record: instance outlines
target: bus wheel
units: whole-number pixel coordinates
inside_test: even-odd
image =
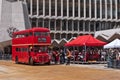
[[[29,59],[29,64],[32,65],[34,65],[34,62],[32,58]]]
[[[18,64],[19,62],[18,61],[18,57],[15,58],[15,63]]]
[[[49,65],[52,64],[50,62],[50,61],[45,64]]]

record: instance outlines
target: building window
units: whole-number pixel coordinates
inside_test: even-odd
[[[73,8],[71,7],[73,7],[72,3],[73,4],[72,0],[69,0],[69,17],[72,17],[73,15]]]
[[[55,16],[55,0],[51,0],[51,15],[54,16]]]
[[[67,27],[66,23],[66,20],[62,20],[62,30],[65,31],[66,31],[66,25]]]
[[[111,13],[110,4],[110,0],[107,0],[107,19],[110,19]]]
[[[32,0],[32,15],[37,15],[37,0]]]
[[[59,40],[60,40],[60,33],[57,33],[55,38]]]
[[[63,16],[67,16],[67,0],[63,0]]]
[[[74,36],[72,37],[77,37],[79,35],[76,33],[72,35]]]
[[[66,38],[66,34],[64,32],[62,35],[61,33],[61,38]]]
[[[69,20],[68,23],[68,31],[72,31],[72,20]]]
[[[106,28],[106,24],[105,26],[106,23],[105,22],[101,22],[101,30],[105,30]]]
[[[106,29],[110,29],[110,22],[106,22]]]
[[[55,30],[55,26],[54,28],[55,24],[55,20],[50,20],[50,30]]]
[[[90,22],[90,31],[94,31],[94,22]]]
[[[36,27],[37,18],[32,18],[31,22],[32,24],[32,26]]]
[[[89,31],[89,21],[86,21],[85,24],[85,31]]]
[[[95,22],[95,26],[96,28],[95,27],[96,30],[94,31],[99,31],[100,29],[100,22]]]
[[[54,35],[56,34],[52,33],[50,35],[52,40],[53,38],[54,40]]]
[[[80,0],[80,11],[81,17],[84,17],[84,0]]]
[[[91,0],[91,18],[95,18],[95,0]]]
[[[68,34],[67,35],[67,40],[71,39],[72,38],[72,34],[70,33]]]
[[[115,27],[115,22],[112,22],[111,25],[111,29],[114,29]]]
[[[78,21],[76,19],[74,22],[74,31],[78,31]]]
[[[60,31],[61,29],[61,20],[56,20],[56,30]]]
[[[61,16],[61,0],[57,0],[57,16]]]
[[[100,18],[100,0],[97,0],[97,12],[96,15],[97,13],[97,18]]]
[[[43,15],[43,0],[39,0],[39,15]]]
[[[118,10],[117,15],[118,15],[118,19],[120,19],[120,0],[117,0],[117,6]]]
[[[105,18],[105,0],[102,0],[102,18]]]
[[[107,0],[107,19],[110,19],[111,13],[110,4],[110,0]]]
[[[115,19],[116,13],[116,8],[115,10],[116,7],[115,0],[112,0],[112,15],[113,19]]]
[[[44,22],[44,26],[45,28],[49,28],[49,19],[45,19]]]
[[[49,0],[45,0],[45,16],[49,15]]]
[[[39,18],[41,19],[38,19],[38,26],[43,27],[43,19]]]
[[[79,21],[79,31],[83,31],[83,21]]]
[[[75,0],[75,14],[74,12],[76,18],[77,16],[78,18],[78,0]]]
[[[86,0],[86,17],[89,17],[89,6],[90,8],[89,4],[89,0]]]

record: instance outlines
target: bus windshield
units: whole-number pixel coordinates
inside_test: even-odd
[[[46,46],[34,46],[34,52],[37,52],[35,53],[40,52],[46,52],[48,47]]]
[[[34,32],[34,36],[48,36],[49,34],[49,32]]]

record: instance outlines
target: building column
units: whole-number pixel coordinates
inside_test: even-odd
[[[63,0],[61,0],[61,17],[63,17]]]
[[[39,14],[39,0],[37,0],[37,17]]]
[[[96,0],[95,1],[95,20],[97,17],[97,4]]]
[[[89,0],[89,18],[91,18],[91,0]]]
[[[43,0],[43,16],[45,16],[45,0]]]
[[[101,21],[99,24],[99,30],[102,30],[104,22],[102,23]]]
[[[85,20],[83,23],[83,34],[85,31]]]
[[[78,0],[78,16],[80,19],[80,0]]]
[[[107,19],[107,0],[105,0],[105,19]]]
[[[115,0],[115,4],[116,14],[116,18],[114,19],[118,19],[118,13],[117,15],[118,11],[118,6],[117,8],[118,5],[117,0]]]
[[[56,32],[56,20],[54,20],[54,26]]]
[[[69,0],[67,0],[67,17],[69,17]]]
[[[62,35],[60,32],[60,39],[62,39],[61,35]]]
[[[56,39],[56,33],[52,33],[54,34],[53,39],[53,40]]]
[[[55,15],[57,18],[57,0],[55,0]]]
[[[44,26],[41,27],[45,27],[44,24],[44,18],[43,21],[42,25]]]
[[[62,31],[62,20],[60,20],[60,31]]]
[[[86,0],[84,0],[84,18],[86,18]]]
[[[100,19],[102,19],[102,0],[100,0]]]
[[[112,6],[112,0],[110,0],[111,4],[111,8],[110,6],[111,12],[111,20],[113,18],[112,11],[113,13]]]
[[[79,20],[77,20],[77,30],[79,33]]]
[[[94,22],[94,32],[96,32],[96,22]]]
[[[89,22],[89,33],[90,31],[90,20]]]
[[[39,19],[37,17],[36,22],[36,27],[40,26],[38,25],[39,21],[38,23]]]
[[[48,28],[50,29],[50,18],[48,22],[49,22],[49,24]]]
[[[73,17],[75,17],[75,0],[72,0],[73,4],[72,3],[73,7],[72,5],[73,9]]]
[[[51,0],[49,0],[49,16],[51,16]]]
[[[80,31],[80,21],[78,19],[78,34]]]
[[[74,27],[73,20],[72,21],[72,31],[74,31]]]
[[[66,31],[68,31],[68,20],[66,20]]]

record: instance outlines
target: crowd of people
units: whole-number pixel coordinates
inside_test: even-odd
[[[70,64],[70,60],[72,59],[70,59],[72,56],[71,51],[68,49],[67,48],[65,52],[63,49],[57,50],[55,49],[50,52],[52,62],[54,62],[56,64],[62,64],[66,63],[66,65]]]
[[[108,55],[107,61],[108,67],[113,68],[120,68],[120,49],[110,49],[106,50],[106,51]]]
[[[55,49],[51,50],[50,54],[52,59],[52,63],[53,62],[56,64],[64,64],[64,63],[68,64],[72,61],[79,61],[83,62],[94,61],[107,61],[107,57],[108,55],[106,51],[107,50],[92,48],[94,49],[91,49],[87,48],[89,49],[78,51],[80,50],[74,50],[66,49],[62,49],[58,50],[57,48],[57,50]]]

